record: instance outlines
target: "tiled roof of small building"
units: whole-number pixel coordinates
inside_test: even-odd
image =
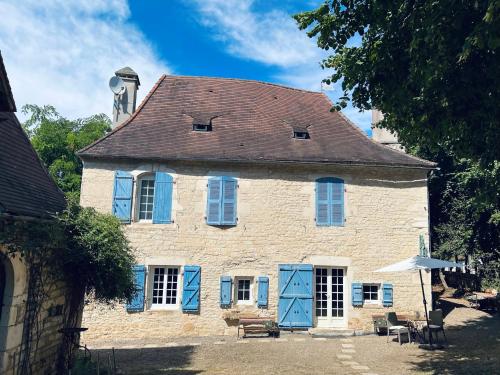
[[[34,217],[49,217],[65,208],[65,200],[64,196],[41,163],[28,138],[24,132],[12,108],[0,107],[0,214],[7,214]],[[8,83],[3,61],[0,54],[0,86],[7,87]],[[8,95],[12,98],[9,86]]]
[[[2,56],[0,52],[0,112],[4,111],[7,112],[15,112],[16,108],[14,100],[12,94],[10,85],[5,68]]]
[[[332,104],[324,94],[296,89],[262,82],[236,79],[174,76],[162,76],[133,116],[104,137],[79,152],[82,158],[118,158],[160,160],[204,160],[250,162],[331,163],[398,166],[420,168],[434,168],[434,163],[405,154],[374,142],[339,112],[331,112]],[[200,132],[193,131],[193,123],[208,122],[212,125],[212,131]],[[294,139],[294,129],[307,129],[309,139]]]

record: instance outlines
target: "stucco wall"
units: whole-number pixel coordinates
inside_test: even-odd
[[[229,312],[219,307],[219,279],[221,275],[246,276],[268,275],[270,279],[269,288],[269,307],[265,310],[250,309],[261,314],[276,316],[277,304],[278,263],[311,263],[315,265],[335,265],[347,267],[347,311],[349,327],[371,329],[371,314],[387,311],[422,311],[418,275],[373,273],[376,268],[418,254],[418,234],[428,235],[426,171],[391,168],[329,166],[241,165],[197,163],[181,163],[155,164],[111,163],[88,161],[84,163],[81,197],[81,205],[94,207],[103,212],[111,212],[114,170],[118,169],[130,171],[136,176],[145,171],[166,170],[174,176],[172,223],[162,225],[136,222],[124,226],[128,237],[135,248],[138,263],[148,265],[175,265],[190,264],[202,266],[201,306],[199,314],[187,314],[180,311],[146,311],[139,313],[127,313],[122,306],[109,307],[91,304],[85,308],[82,325],[89,328],[82,341],[186,335],[233,334],[236,328],[223,319]],[[214,175],[230,175],[238,178],[237,206],[238,226],[229,228],[218,228],[205,224],[207,178]],[[333,176],[345,179],[345,227],[316,227],[315,222],[315,178]],[[350,281],[381,283],[388,282],[394,284],[394,307],[385,310],[381,306],[354,308],[350,305]],[[426,274],[426,284],[431,280]]]
[[[19,358],[22,354],[21,349],[25,318],[26,304],[28,297],[27,272],[26,266],[21,259],[18,254],[14,257],[6,255],[7,251],[0,246],[0,256],[6,270],[6,284],[4,292],[2,310],[0,320],[0,373],[7,375],[18,373]],[[38,345],[38,351],[31,350],[31,359],[33,374],[40,374],[55,373],[56,360],[59,347],[62,341],[62,335],[56,331],[62,328],[63,320],[62,315],[50,315],[48,310],[57,305],[64,305],[64,286],[60,283],[46,283],[47,298],[40,311],[39,320],[40,325]],[[36,331],[32,330],[33,338],[36,339]],[[32,350],[36,347],[35,341],[32,341]]]

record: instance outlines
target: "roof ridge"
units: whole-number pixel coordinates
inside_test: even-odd
[[[145,98],[144,98],[139,106],[130,117],[121,124],[107,134],[83,148],[77,151],[76,154],[78,155],[86,151],[92,147],[106,139],[117,132],[122,129],[132,121],[139,113],[166,77],[167,75],[163,74],[149,92]]]
[[[182,75],[166,75],[166,77],[181,78],[207,79],[221,80],[230,81],[236,81],[253,83],[257,83],[265,85],[277,87],[286,89],[298,91],[306,93],[317,94],[323,94],[322,92],[309,90],[288,86],[281,84],[268,82],[259,80],[239,78],[221,77],[200,76]]]

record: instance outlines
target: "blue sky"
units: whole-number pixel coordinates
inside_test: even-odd
[[[290,15],[298,12],[315,8],[322,1],[260,0],[88,0],[84,2],[76,0],[26,0],[20,3],[13,0],[0,0],[0,13],[8,15],[0,24],[0,45],[18,106],[28,103],[53,104],[64,115],[71,118],[87,116],[97,112],[109,113],[111,109],[111,95],[107,87],[107,81],[114,71],[126,65],[131,66],[140,76],[142,84],[139,98],[144,97],[161,74],[193,75],[255,79],[316,91],[321,90],[321,81],[328,73],[320,69],[319,62],[326,56],[304,32],[298,30]],[[362,129],[369,131],[370,115],[349,107],[342,111]],[[333,100],[342,94],[337,86],[326,92]]]

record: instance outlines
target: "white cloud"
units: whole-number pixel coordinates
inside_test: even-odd
[[[216,33],[216,37],[226,44],[230,53],[245,58],[263,63],[285,67],[295,66],[319,59],[320,52],[306,35],[297,28],[294,21],[289,14],[276,9],[266,13],[257,13],[252,8],[253,0],[194,0],[198,10],[202,17],[200,21],[204,24],[213,28]]]
[[[240,58],[278,67],[279,71],[274,77],[277,82],[300,88],[315,91],[319,91],[321,87],[321,81],[331,73],[321,69],[319,64],[322,59],[327,56],[327,52],[318,48],[315,40],[308,37],[304,31],[300,31],[289,13],[276,9],[264,12],[259,10],[254,0],[191,0],[200,16],[200,22],[215,32],[214,37],[226,46],[228,53]],[[365,130],[370,128],[369,113],[361,113],[357,110],[350,107],[343,111],[350,119]],[[328,95],[334,100],[343,95],[340,84],[336,84]]]
[[[25,1],[7,0],[0,0],[0,13],[2,17],[0,24],[0,46],[18,109],[25,104],[53,104],[61,114],[70,118],[83,117],[98,113],[110,115],[112,108],[112,95],[108,87],[108,81],[117,69],[128,65],[138,72],[141,82],[138,99],[143,98],[161,75],[169,72],[167,65],[156,54],[154,48],[135,26],[128,22],[130,11],[126,0],[29,0]]]

